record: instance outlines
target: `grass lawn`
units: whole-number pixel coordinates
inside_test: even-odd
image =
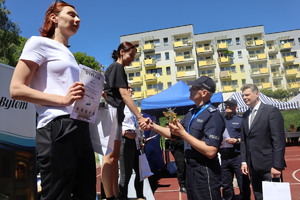
[[[282,114],[284,119],[284,126],[286,130],[289,129],[290,124],[294,124],[296,128],[297,127],[300,125],[300,111],[298,110],[290,110],[288,111],[281,111]]]

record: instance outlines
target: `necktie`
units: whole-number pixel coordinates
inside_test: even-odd
[[[250,121],[250,125],[249,128],[251,126],[256,113],[256,109],[253,109],[251,115]]]

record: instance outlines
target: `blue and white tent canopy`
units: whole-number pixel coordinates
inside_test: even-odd
[[[271,98],[261,93],[259,93],[259,97],[260,101],[266,104],[275,106],[276,107],[281,110],[299,109],[299,106],[298,102],[282,102]],[[244,112],[249,108],[244,102],[242,98],[242,93],[240,92],[236,92],[230,97],[236,99],[238,103],[238,112]]]

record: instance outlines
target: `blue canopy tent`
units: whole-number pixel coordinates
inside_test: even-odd
[[[165,108],[170,108],[175,109],[175,112],[180,115],[181,114],[185,114],[194,104],[194,102],[189,99],[189,95],[190,95],[189,89],[190,87],[182,81],[180,81],[171,87],[157,94],[142,100],[141,103],[141,111],[150,115],[154,115],[158,117],[162,116],[162,112],[168,110]],[[222,103],[223,101],[223,97],[221,92],[217,93],[214,93],[211,99],[212,104],[213,103]]]

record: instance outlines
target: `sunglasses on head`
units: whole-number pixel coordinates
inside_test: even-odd
[[[55,0],[55,1],[50,11],[52,13],[58,2],[59,3],[67,3],[61,0]]]

